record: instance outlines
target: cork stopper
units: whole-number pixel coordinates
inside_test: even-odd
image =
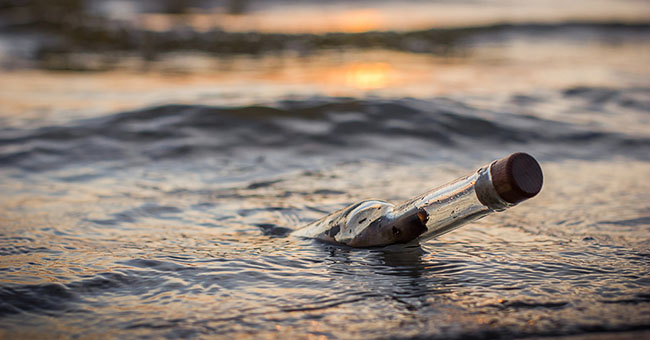
[[[537,161],[531,155],[524,153],[514,153],[493,163],[490,170],[493,185],[497,193],[504,201],[515,204],[533,197],[539,193],[542,187],[543,181],[543,176],[541,168]]]

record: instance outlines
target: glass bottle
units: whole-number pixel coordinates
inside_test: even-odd
[[[354,247],[366,247],[383,246],[398,243],[420,242],[442,235],[467,223],[483,217],[493,212],[502,211],[538,194],[542,187],[543,179],[541,167],[533,157],[525,153],[515,153],[480,168],[472,174],[465,176],[411,199],[396,205],[387,202],[375,200],[365,200],[335,212],[293,232],[294,236],[313,238]]]

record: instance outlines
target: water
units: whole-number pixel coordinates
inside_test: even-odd
[[[357,47],[339,51],[319,50],[307,55],[281,54],[219,56],[172,52],[157,61],[144,62],[136,56],[122,56],[104,72],[64,72],[36,66],[40,59],[18,60],[6,53],[0,79],[0,338],[86,337],[119,338],[246,338],[435,339],[563,337],[577,338],[647,338],[650,322],[650,88],[647,58],[650,47],[647,25],[623,26],[597,24],[517,28],[506,32],[472,35],[452,55]],[[536,198],[415,247],[356,249],[287,236],[290,231],[356,201],[375,198],[397,203],[465,174],[490,161],[516,151],[529,152],[539,160],[545,173],[544,189]],[[92,50],[77,59],[82,65],[94,64]],[[616,11],[618,20],[626,22],[631,18]],[[260,8],[249,15],[272,15]]]

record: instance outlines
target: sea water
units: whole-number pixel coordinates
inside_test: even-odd
[[[650,37],[647,26],[623,27],[592,24],[555,31],[557,26],[518,29],[468,42],[459,55],[427,55],[390,50],[318,51],[308,56],[230,56],[230,61],[203,55],[169,55],[146,71],[124,65],[106,72],[64,72],[38,68],[4,68],[0,79],[0,335],[5,338],[42,337],[160,338],[165,337],[399,339],[434,338],[522,338],[541,336],[647,337],[650,323],[650,74],[647,65]],[[378,199],[396,203],[426,191],[517,150],[530,153],[540,161],[546,180],[542,191],[536,198],[418,246],[358,249],[287,236],[293,230],[359,200]],[[178,58],[203,66],[177,73]]]

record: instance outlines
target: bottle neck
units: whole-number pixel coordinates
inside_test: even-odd
[[[509,203],[500,197],[495,188],[491,172],[491,168],[497,161],[493,161],[490,165],[482,167],[476,171],[476,175],[475,190],[478,200],[484,205],[495,211],[502,211],[517,204],[514,203]]]

